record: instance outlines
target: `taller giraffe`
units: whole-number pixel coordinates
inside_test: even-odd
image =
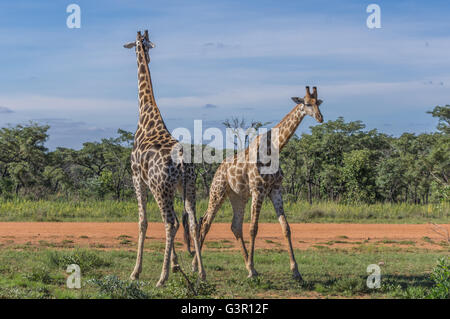
[[[227,159],[221,164],[216,172],[211,185],[208,209],[201,221],[200,248],[201,248],[215,216],[226,197],[230,199],[233,210],[233,216],[231,229],[240,244],[245,263],[250,277],[255,277],[257,273],[254,267],[254,256],[255,240],[258,229],[258,222],[261,206],[265,197],[269,196],[272,202],[288,244],[291,270],[295,279],[302,280],[295,258],[292,246],[290,228],[284,212],[281,189],[282,181],[282,172],[279,167],[274,173],[266,174],[261,169],[268,166],[259,160],[250,161],[252,152],[258,150],[263,135],[259,135],[244,151],[235,155],[231,160]],[[305,116],[309,115],[315,118],[317,122],[322,123],[324,119],[318,106],[323,102],[317,98],[317,87],[313,88],[312,95],[307,86],[305,98],[292,97],[293,101],[297,104],[275,127],[278,134],[272,134],[273,130],[267,133],[267,141],[271,144],[271,138],[278,135],[278,152],[288,142]],[[250,196],[252,200],[251,208],[250,243],[250,252],[248,255],[242,232],[244,209]],[[197,261],[193,260],[193,267],[197,268]]]
[[[157,286],[163,285],[168,278],[170,261],[174,271],[179,267],[174,245],[174,237],[180,225],[173,206],[175,189],[182,191],[183,200],[189,219],[189,228],[190,234],[193,239],[196,252],[195,258],[200,265],[199,272],[201,278],[205,280],[205,273],[202,262],[199,246],[197,221],[195,215],[195,176],[193,164],[185,162],[182,158],[181,144],[173,138],[166,127],[156,103],[153,91],[149,68],[149,50],[155,46],[149,40],[148,31],[146,30],[143,35],[138,31],[135,43],[134,41],[123,46],[129,48],[136,47],[138,74],[139,106],[139,120],[137,130],[135,134],[131,160],[132,176],[137,198],[139,210],[139,233],[137,259],[135,267],[130,277],[134,280],[138,278],[142,270],[142,258],[147,227],[146,203],[148,186],[159,207],[166,230],[166,243],[162,271]]]

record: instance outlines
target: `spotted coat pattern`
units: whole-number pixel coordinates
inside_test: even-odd
[[[208,209],[201,220],[200,243],[201,248],[217,212],[226,198],[230,200],[233,211],[231,229],[240,246],[250,278],[257,275],[254,265],[254,256],[255,240],[258,230],[258,221],[261,208],[264,199],[267,195],[272,202],[282,228],[283,233],[287,241],[290,259],[290,267],[296,280],[301,280],[294,254],[292,245],[290,228],[284,213],[281,189],[282,179],[282,172],[280,168],[273,174],[263,174],[261,168],[270,164],[263,164],[259,161],[250,161],[249,152],[256,150],[263,139],[259,135],[243,153],[235,155],[232,160],[226,160],[221,164],[216,172],[211,185]],[[324,121],[318,106],[323,102],[317,99],[317,89],[313,87],[313,95],[309,91],[309,87],[306,87],[306,96],[302,98],[291,98],[298,104],[274,127],[278,129],[278,147],[280,151],[292,136],[302,120],[307,115],[313,116],[319,123]],[[243,227],[244,209],[249,198],[251,198],[250,249],[248,253],[243,237]],[[270,146],[272,137],[272,130],[268,132],[267,142]],[[239,156],[243,156],[244,160],[239,160]],[[194,267],[197,262],[193,260]]]
[[[198,238],[198,229],[195,214],[195,175],[193,165],[184,161],[181,146],[178,141],[174,139],[167,129],[156,103],[153,91],[149,68],[149,47],[145,44],[149,43],[148,34],[146,30],[143,36],[139,31],[136,40],[136,52],[138,72],[139,112],[138,126],[135,135],[131,159],[132,177],[138,203],[139,213],[139,232],[137,257],[135,267],[130,277],[134,280],[138,278],[142,270],[142,258],[147,227],[148,226],[146,211],[147,193],[149,188],[158,206],[166,229],[166,243],[162,271],[157,286],[163,285],[168,278],[170,262],[174,271],[180,268],[174,246],[174,237],[180,225],[174,209],[174,196],[176,189],[182,192],[185,208],[182,221],[186,221],[185,236],[190,244],[189,236],[193,239],[196,252],[196,261],[200,266],[198,270],[201,278],[205,280],[205,273],[202,262]]]

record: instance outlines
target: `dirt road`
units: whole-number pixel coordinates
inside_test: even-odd
[[[132,248],[136,246],[138,227],[137,223],[55,222],[0,222],[0,247],[27,245],[54,247],[72,247],[76,246],[102,248],[106,249],[127,247]],[[401,247],[415,247],[433,249],[448,249],[442,236],[433,231],[433,226],[429,224],[290,224],[294,248],[304,249],[317,246],[338,247],[349,247],[369,243],[379,245],[395,245]],[[215,223],[212,227],[207,237],[206,249],[238,249],[229,224],[221,223]],[[264,223],[259,225],[257,241],[257,248],[282,248],[286,246],[279,224]],[[163,243],[165,237],[164,226],[160,223],[149,223],[146,243],[153,244]],[[244,224],[244,239],[249,240],[249,224]],[[178,242],[182,243],[182,229],[181,226],[176,238]],[[449,231],[450,224],[442,225]]]

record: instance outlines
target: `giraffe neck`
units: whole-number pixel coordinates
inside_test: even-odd
[[[301,122],[306,114],[297,104],[274,128],[278,128],[279,142],[279,148],[280,152],[283,147],[284,147],[295,132]]]
[[[148,138],[163,133],[168,132],[167,128],[158,109],[154,95],[149,68],[146,60],[145,53],[141,50],[137,55],[138,77],[139,105],[139,114],[138,131],[147,133],[141,135]]]

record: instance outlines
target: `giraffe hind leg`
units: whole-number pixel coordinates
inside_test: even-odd
[[[179,264],[177,255],[175,251],[175,244],[173,244],[173,247],[171,257],[171,266],[172,272],[177,272],[180,270],[180,266]],[[175,213],[174,215],[175,219],[175,234],[177,233],[179,226],[179,222],[177,217]]]
[[[194,258],[196,261],[197,268],[192,270],[197,271],[199,275],[202,280],[206,280],[206,275],[203,264],[201,256],[200,242],[199,237],[199,229],[196,217],[196,201],[195,174],[193,166],[187,166],[185,171],[186,177],[185,192],[185,208],[188,219],[187,226],[189,231],[190,237],[192,239],[195,251]],[[187,229],[185,227],[185,232]]]
[[[160,210],[161,211],[162,219],[165,225],[166,238],[166,242],[164,254],[163,264],[161,273],[160,278],[156,286],[159,287],[164,285],[168,278],[169,274],[169,269],[171,262],[177,262],[176,257],[173,260],[171,254],[174,250],[174,240],[176,233],[177,229],[177,225],[176,216],[173,207],[173,194],[166,194],[166,197],[162,196],[162,192],[152,192]]]
[[[195,252],[191,250],[191,241],[189,221],[189,216],[185,208],[185,196],[183,186],[183,182],[182,182],[177,185],[177,189],[180,193],[182,197],[183,205],[184,208],[182,214],[183,235],[183,238],[185,245],[187,251],[192,257],[195,256]]]
[[[252,194],[251,218],[250,231],[250,245],[249,256],[247,262],[247,269],[249,273],[248,277],[251,278],[257,276],[258,274],[254,267],[254,260],[255,242],[258,230],[258,224],[260,211],[262,203],[264,197],[260,192],[256,192]]]
[[[248,254],[243,237],[243,221],[245,210],[246,200],[238,196],[230,191],[228,195],[233,209],[233,217],[232,222],[231,229],[236,239],[239,243],[241,248],[241,252],[243,256],[246,265],[248,261]]]

